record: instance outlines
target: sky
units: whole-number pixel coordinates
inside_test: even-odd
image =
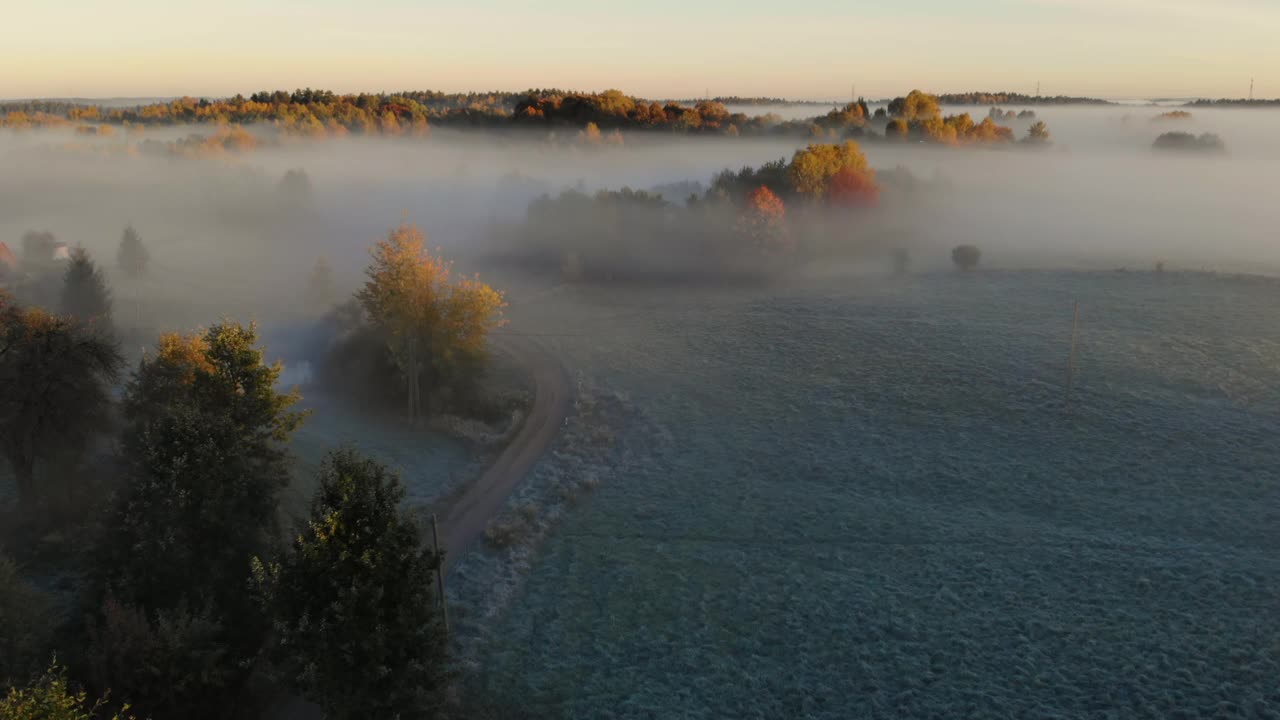
[[[445,90],[520,90],[538,86],[595,91],[612,87],[650,98],[733,95],[836,100],[856,91],[870,98],[891,97],[915,88],[936,92],[976,90],[1034,92],[1118,98],[1247,96],[1251,76],[1257,76],[1257,97],[1280,97],[1280,0],[808,0],[800,4],[766,0],[647,0],[638,4],[575,0],[476,0],[443,4],[430,0],[223,0],[213,3],[184,0],[10,0],[0,12],[0,98],[222,96],[264,89],[315,87],[343,92],[415,89]]]

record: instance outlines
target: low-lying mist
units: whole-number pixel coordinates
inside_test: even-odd
[[[29,230],[47,230],[64,243],[85,248],[108,272],[115,290],[117,315],[154,329],[187,327],[229,315],[271,323],[314,317],[322,310],[308,306],[303,290],[317,258],[328,258],[343,296],[358,284],[369,244],[403,221],[415,223],[461,269],[486,269],[496,227],[519,228],[535,198],[575,188],[589,195],[601,190],[658,190],[673,207],[683,207],[687,194],[705,192],[717,172],[790,159],[808,138],[686,137],[657,132],[624,134],[622,144],[588,144],[568,133],[435,130],[426,138],[293,139],[259,144],[253,151],[204,157],[174,157],[139,151],[140,139],[171,141],[208,128],[175,128],[89,138],[55,130],[0,133],[0,239],[19,254],[22,235]],[[969,243],[982,249],[982,267],[1150,268],[1162,261],[1169,268],[1280,272],[1280,208],[1270,184],[1280,153],[1276,111],[1195,108],[1189,118],[1157,118],[1165,107],[1035,107],[1052,132],[1052,144],[1042,148],[952,148],[879,141],[862,144],[869,165],[881,179],[911,177],[915,190],[884,181],[879,206],[834,216],[825,227],[836,241],[855,245],[817,265],[825,274],[862,267],[887,267],[883,254],[897,247],[909,250],[917,271],[949,266],[951,247]],[[130,223],[140,232],[154,260],[147,281],[131,284],[113,272],[122,229]],[[1228,149],[1222,156],[1158,152],[1151,147],[1156,137],[1171,130],[1219,135]],[[281,183],[291,169],[305,172],[302,182]],[[878,238],[866,248],[856,247],[859,237]],[[794,276],[820,270],[800,264]],[[1011,122],[1020,137],[1029,122]]]

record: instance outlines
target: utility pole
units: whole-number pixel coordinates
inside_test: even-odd
[[[444,560],[444,556],[440,549],[438,536],[437,517],[434,513],[431,516],[432,539],[436,557],[436,570],[439,599],[441,609],[444,628],[447,636],[449,629],[449,625],[447,605],[447,601],[444,590],[444,578],[443,574]]]

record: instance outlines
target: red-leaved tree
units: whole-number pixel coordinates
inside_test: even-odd
[[[850,169],[844,169],[831,177],[826,190],[826,200],[832,206],[844,208],[861,208],[878,206],[879,188],[875,181],[874,175],[869,172],[860,172]]]
[[[763,253],[771,255],[790,253],[794,248],[794,244],[787,230],[785,218],[785,207],[782,200],[765,186],[760,186],[748,194],[746,204],[738,221],[739,231],[750,240],[752,245]]]

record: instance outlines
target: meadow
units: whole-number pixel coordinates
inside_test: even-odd
[[[553,296],[550,308],[574,333],[541,338],[575,367],[628,397],[635,407],[617,445],[587,469],[607,478],[550,532],[477,650],[476,694],[534,717],[624,718],[797,717],[1274,717],[1279,711],[1280,636],[1270,620],[1280,608],[1280,470],[1280,345],[1271,316],[1280,288],[1275,280],[1184,273],[994,271],[809,284],[765,293],[688,291],[652,294],[585,290]],[[1074,386],[1068,407],[1064,389],[1074,301],[1082,304]],[[452,592],[468,598],[466,562]],[[563,472],[553,454],[538,473]]]

